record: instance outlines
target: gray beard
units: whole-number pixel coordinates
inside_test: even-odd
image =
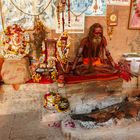
[[[94,45],[95,46],[99,46],[101,42],[101,37],[93,37],[92,41]]]

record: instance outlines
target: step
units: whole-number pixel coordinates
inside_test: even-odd
[[[57,89],[57,85],[56,83],[50,84],[34,84],[36,83],[30,84],[32,83],[28,84],[21,84],[18,90],[15,90],[12,85],[2,85],[2,87],[1,87],[3,92],[1,93],[0,94],[0,115],[3,114],[8,114],[24,112],[32,111],[36,110],[40,110],[42,106],[44,98],[44,94],[48,92],[49,91],[56,91]]]
[[[89,129],[82,127],[81,126],[78,122],[73,120],[69,117],[65,117],[61,122],[61,127],[63,135],[66,136],[66,139],[73,140],[108,140],[139,140],[140,138],[140,121],[136,121],[133,119],[130,120],[126,119],[119,120],[117,124],[113,125],[106,126],[102,126],[97,128],[93,128]],[[67,123],[71,122],[75,125],[72,126]]]

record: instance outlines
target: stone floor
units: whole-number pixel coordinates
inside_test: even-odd
[[[40,111],[35,111],[31,112],[30,110],[30,112],[14,114],[6,115],[0,115],[0,140],[65,140],[64,136],[62,135],[61,130],[60,128],[51,127],[47,127],[49,126],[43,122],[43,123],[41,122],[40,117],[41,114]]]
[[[69,139],[63,135],[60,127],[56,128],[57,127],[49,127],[47,121],[49,117],[52,118],[53,115],[45,111],[44,112],[43,104],[44,98],[43,100],[43,95],[48,91],[54,90],[58,91],[62,95],[67,97],[70,103],[71,107],[71,113],[82,113],[89,112],[96,107],[101,108],[108,106],[110,104],[121,102],[127,95],[131,96],[133,95],[140,94],[140,90],[137,82],[135,78],[129,83],[123,83],[119,80],[114,82],[114,81],[99,82],[95,81],[76,84],[67,85],[63,88],[58,88],[56,84],[45,85],[35,84],[28,84],[20,85],[20,88],[17,90],[13,89],[12,85],[3,85],[0,94],[0,140],[65,140]],[[123,139],[118,139],[121,140],[131,140],[124,136]],[[100,140],[100,138],[96,138],[92,140]],[[117,137],[113,140],[118,140]],[[61,114],[59,118],[61,120]]]

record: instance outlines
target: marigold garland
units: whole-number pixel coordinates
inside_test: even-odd
[[[62,33],[57,42],[56,49],[57,47],[57,58],[60,63],[61,66],[64,72],[68,71],[67,70],[68,59],[68,55],[70,47],[70,43],[71,44],[68,37],[68,33],[66,31]]]
[[[38,82],[39,83],[42,78],[42,76],[38,73],[34,73],[32,76],[33,82]]]
[[[3,35],[2,40],[2,52],[3,56],[7,58],[8,57],[10,57],[15,58],[13,57],[21,58],[27,55],[28,55],[28,54],[30,50],[30,37],[28,33],[18,25],[16,24],[15,24],[11,26],[8,26],[2,35]]]
[[[64,33],[65,27],[65,16],[64,15],[66,6],[67,4],[68,10],[68,26],[70,26],[70,0],[66,1],[68,0],[58,0],[57,3],[57,7],[56,5],[57,10],[57,14],[58,28],[60,28],[60,15],[62,12],[62,30]]]
[[[69,103],[67,99],[67,98],[60,96],[60,94],[56,92],[49,92],[45,94],[44,97],[45,101],[44,104],[44,108],[51,109],[55,108],[58,112],[64,112],[68,110],[70,106],[69,107]]]

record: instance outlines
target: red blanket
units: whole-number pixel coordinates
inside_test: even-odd
[[[95,81],[99,80],[99,81],[103,80],[104,81],[108,80],[112,80],[120,78],[119,76],[120,75],[116,73],[114,74],[97,74],[82,76],[66,76],[65,79],[66,84],[71,84],[83,82],[90,81]],[[42,77],[41,82],[40,80],[39,84],[48,84],[53,83],[53,81],[49,79],[47,79],[44,77]],[[28,83],[34,83],[33,80],[29,80],[31,81],[28,81]]]
[[[114,74],[97,74],[82,76],[66,76],[65,79],[66,83],[70,84],[84,82],[89,81],[93,81],[91,80],[95,81],[99,80],[99,81],[103,80],[104,81],[108,80],[112,80],[120,78],[119,76],[120,75],[116,73]]]

